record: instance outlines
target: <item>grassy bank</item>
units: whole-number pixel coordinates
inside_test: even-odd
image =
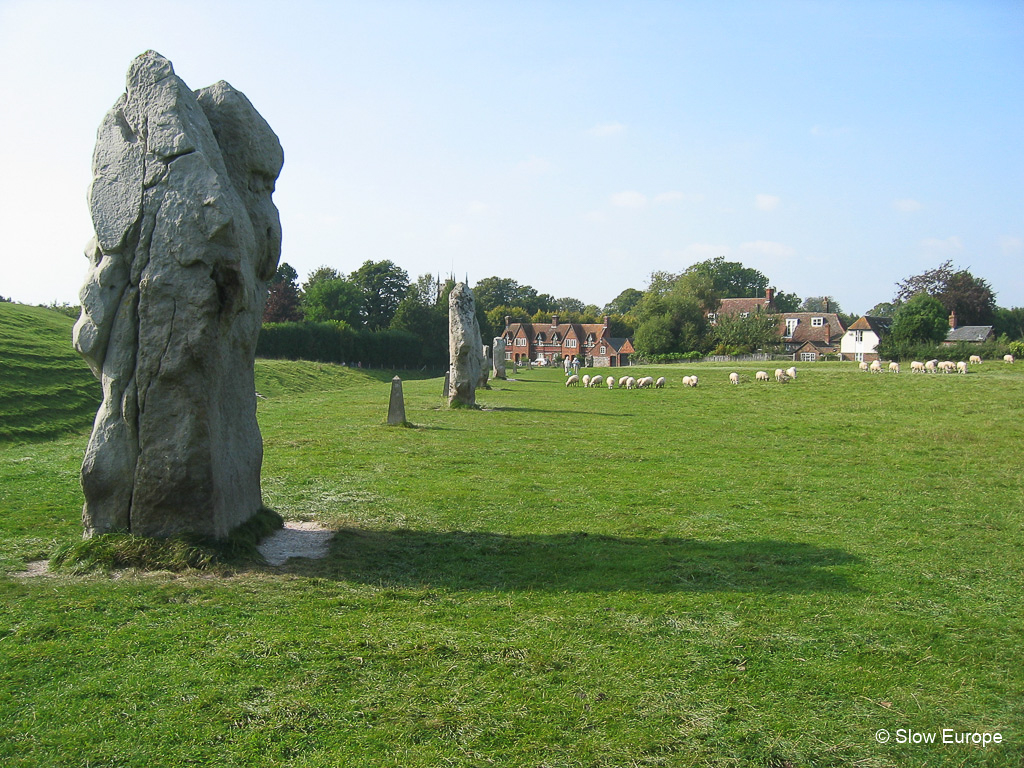
[[[527,371],[478,395],[483,411],[442,409],[439,378],[404,382],[410,430],[384,427],[390,375],[313,364],[258,361],[259,416],[265,439],[264,496],[286,518],[318,521],[339,531],[328,558],[216,579],[199,573],[23,578],[13,573],[80,533],[77,469],[86,435],[0,446],[0,694],[0,756],[9,765],[404,766],[1019,766],[1024,756],[1024,672],[1020,669],[1024,487],[1022,476],[1024,369],[987,363],[967,376],[871,376],[848,364],[805,365],[791,384],[753,384],[754,367],[704,365],[643,370],[670,379],[666,390],[565,389],[560,372]],[[1005,743],[989,746],[898,744],[898,730],[931,731],[1000,732]],[[701,376],[697,390],[679,385],[692,372]],[[727,383],[730,369],[744,374],[739,387]]]

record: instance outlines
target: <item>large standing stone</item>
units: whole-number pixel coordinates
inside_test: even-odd
[[[497,337],[493,338],[492,353],[493,378],[503,380],[507,378],[505,363],[506,343],[504,337]]]
[[[480,377],[478,383],[477,389],[490,389],[489,381],[492,365],[490,348],[486,345],[482,345],[481,352]]]
[[[449,327],[450,377],[448,391],[449,404],[475,405],[475,393],[480,377],[482,343],[475,308],[475,302],[471,289],[464,283],[458,283],[449,295]]]
[[[255,415],[254,356],[268,285],[280,258],[281,231],[278,213],[271,198],[284,156],[277,137],[244,95],[223,81],[193,93],[160,55],[150,50],[131,63],[126,91],[107,114],[98,131],[89,201],[95,232],[86,252],[91,266],[81,294],[82,314],[74,329],[74,343],[102,384],[103,396],[82,466],[85,534],[125,531],[144,536],[165,536],[183,533],[222,538],[260,509],[262,442]]]

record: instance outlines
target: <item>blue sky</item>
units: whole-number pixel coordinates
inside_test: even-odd
[[[28,303],[75,302],[87,266],[81,250],[92,232],[85,199],[96,127],[121,92],[131,58],[151,47],[167,57],[192,89],[224,79],[245,93],[281,138],[286,163],[275,195],[284,231],[283,256],[303,277],[322,264],[350,272],[366,260],[391,259],[410,273],[512,278],[544,292],[603,305],[627,287],[644,288],[652,270],[681,271],[696,261],[721,255],[763,271],[777,288],[803,296],[831,294],[851,313],[892,298],[897,281],[950,260],[992,283],[1000,306],[1024,306],[1024,4],[1018,0],[803,2],[290,2],[12,2],[0,1],[0,228],[6,244],[0,294]]]

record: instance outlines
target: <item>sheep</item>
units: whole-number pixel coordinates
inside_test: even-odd
[[[928,361],[924,363],[924,368],[926,372],[931,373],[935,373],[939,361],[933,359]]]
[[[787,373],[784,372],[776,378],[779,383],[784,383],[789,382],[790,378]]]
[[[941,371],[945,374],[947,374],[952,372],[957,369],[954,362],[946,360],[948,361],[942,361],[938,366]]]
[[[690,382],[690,376],[686,375],[688,376],[684,376],[682,380],[682,384],[685,386],[689,386]]]
[[[973,365],[974,364],[982,364],[982,358],[978,355],[971,355],[969,358],[969,364]]]
[[[611,390],[615,388],[616,380],[612,375],[607,378],[607,388]]]
[[[654,381],[653,377],[647,376],[641,378],[637,380],[637,388],[649,388],[653,385]]]
[[[688,383],[690,387],[697,387],[698,383],[698,377],[695,375],[689,377],[689,383]]]
[[[636,389],[636,379],[630,375],[626,380],[625,385],[626,389]]]
[[[733,372],[729,374],[729,379],[732,384],[739,385],[739,376],[737,372]]]
[[[584,373],[581,380],[582,386],[585,388],[590,386],[590,376]]]
[[[911,373],[925,373],[925,366],[923,362],[919,361],[911,361]]]
[[[956,363],[956,369],[958,374],[968,374],[968,365],[965,361],[960,361]]]
[[[766,382],[770,380],[769,375],[766,371],[757,371],[755,375],[755,381],[764,381]]]
[[[1011,354],[1006,354],[1003,358],[1004,363],[1012,364],[1015,360],[1014,356]]]
[[[565,387],[578,386],[580,381],[578,376],[574,374],[570,376],[566,379]]]
[[[869,371],[869,366],[867,362],[861,361],[859,364],[859,370],[865,372]]]
[[[776,381],[781,381],[782,377],[786,375],[784,370],[780,368],[775,370],[774,374]]]
[[[898,362],[893,361],[888,364],[888,371],[892,373],[899,374],[900,372],[900,367]]]
[[[871,373],[882,373],[882,368],[881,364],[879,360],[875,360],[870,364],[869,368]]]
[[[666,378],[663,376],[657,379],[654,384],[655,388],[664,388],[666,385]]]
[[[596,375],[591,378],[590,383],[590,387],[596,387],[600,386],[603,382],[603,376],[599,375]]]
[[[623,376],[618,379],[618,385],[620,388],[624,388],[629,377],[627,376]]]

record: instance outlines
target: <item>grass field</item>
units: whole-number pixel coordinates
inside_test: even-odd
[[[479,394],[480,411],[442,409],[439,379],[404,381],[409,428],[384,427],[390,374],[306,363],[258,361],[259,414],[265,440],[264,500],[288,519],[315,520],[339,530],[328,559],[232,571],[21,578],[15,572],[80,534],[78,472],[86,432],[0,443],[0,757],[11,766],[691,766],[1014,766],[1024,762],[1024,552],[1022,463],[1024,368],[987,363],[967,376],[867,375],[848,364],[805,364],[792,384],[753,384],[753,367],[698,366],[642,369],[670,379],[667,390],[565,390],[560,372],[532,371]],[[1000,745],[898,744],[901,732],[1000,733]],[[678,383],[689,372],[702,378],[695,391]],[[739,388],[727,383],[733,368],[745,377]]]

